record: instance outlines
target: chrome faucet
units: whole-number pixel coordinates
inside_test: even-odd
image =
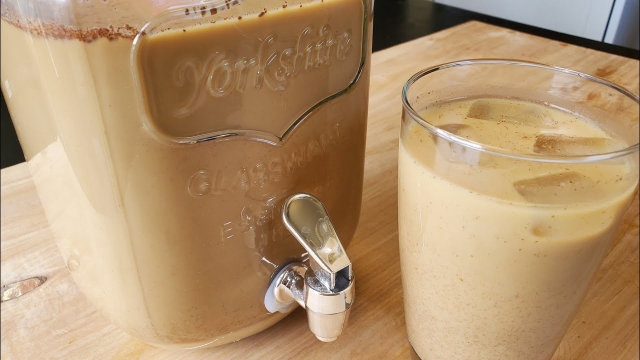
[[[271,312],[288,312],[296,303],[306,310],[310,329],[320,341],[330,342],[336,340],[347,323],[349,313],[355,298],[355,289],[352,265],[339,239],[324,207],[318,199],[308,194],[297,194],[288,198],[283,205],[282,216],[285,226],[305,249],[309,256],[309,265],[302,262],[290,263],[280,269],[272,279],[265,298],[265,306]]]

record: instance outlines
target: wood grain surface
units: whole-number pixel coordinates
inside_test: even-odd
[[[476,22],[471,22],[373,54],[369,118],[362,213],[357,233],[348,249],[358,280],[356,301],[345,333],[335,342],[327,344],[317,341],[308,329],[304,312],[298,310],[268,330],[244,340],[216,348],[181,351],[162,350],[133,339],[108,323],[77,289],[55,245],[26,164],[20,164],[1,171],[1,279],[3,284],[34,276],[46,276],[50,279],[39,288],[21,297],[1,304],[1,359],[8,359],[257,359],[410,359],[409,348],[405,331],[397,240],[397,145],[401,111],[400,90],[404,82],[416,71],[432,65],[464,58],[493,57],[533,60],[597,75],[638,93],[638,61],[574,46]],[[638,194],[635,199],[583,304],[554,358],[590,360],[612,359],[629,360],[639,358]]]

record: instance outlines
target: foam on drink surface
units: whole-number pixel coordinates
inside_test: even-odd
[[[612,160],[598,164],[553,164],[541,162],[519,161],[495,155],[490,155],[458,143],[447,140],[432,134],[420,126],[413,125],[404,144],[418,143],[423,147],[422,138],[430,138],[437,151],[427,151],[409,148],[409,152],[420,161],[448,180],[473,189],[482,193],[509,201],[545,204],[557,204],[598,201],[607,194],[619,192],[633,180],[633,172],[626,160]],[[624,149],[630,145],[621,139],[607,133],[594,122],[579,115],[541,104],[515,99],[493,98],[461,100],[437,104],[422,112],[423,118],[444,131],[480,145],[487,145],[515,155],[562,156],[596,155]],[[438,156],[427,158],[436,152]]]

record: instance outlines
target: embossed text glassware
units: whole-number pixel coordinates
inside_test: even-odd
[[[629,205],[637,194],[638,178],[638,95],[604,80],[571,70],[515,60],[480,59],[447,63],[420,71],[409,79],[402,91],[403,111],[399,155],[399,243],[407,333],[413,349],[422,359],[550,359],[561,341],[593,278]]]
[[[132,336],[159,346],[187,348],[220,345],[252,335],[281,320],[297,303],[306,308],[311,330],[322,341],[333,341],[342,331],[354,298],[354,276],[344,248],[353,236],[360,212],[367,114],[373,2],[369,0],[256,0],[208,1],[164,0],[130,1],[119,0],[51,1],[2,0],[2,89],[58,247],[79,288],[104,315]]]

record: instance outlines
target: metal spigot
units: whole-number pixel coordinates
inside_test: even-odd
[[[351,263],[339,239],[324,207],[318,199],[308,194],[297,194],[288,198],[283,205],[282,217],[286,227],[306,250],[309,255],[309,265],[302,262],[290,263],[280,269],[272,279],[265,298],[265,306],[271,312],[289,312],[296,303],[307,310],[309,326],[311,330],[320,341],[330,342],[336,340],[346,325],[351,307],[355,298],[354,276]]]

